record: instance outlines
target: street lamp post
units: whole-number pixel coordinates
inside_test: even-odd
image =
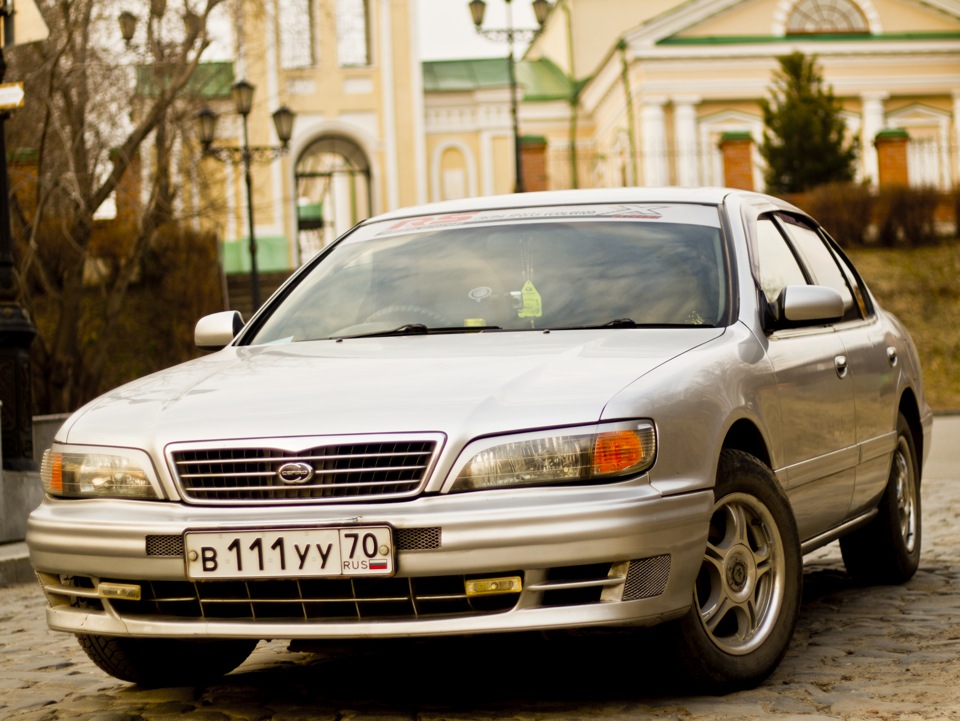
[[[5,124],[10,112],[0,109],[0,399],[2,419],[0,434],[2,441],[2,469],[14,471],[36,471],[33,444],[33,379],[30,346],[37,332],[28,312],[18,303],[19,283],[14,260],[10,221]],[[4,78],[7,67],[2,48],[0,48],[0,83]],[[11,10],[0,8],[3,22],[10,22]]]
[[[243,142],[241,147],[213,146],[218,114],[206,107],[198,113],[200,136],[203,154],[223,162],[242,162],[247,196],[247,215],[251,272],[251,297],[254,312],[260,307],[260,289],[257,259],[257,244],[255,234],[251,167],[253,163],[267,163],[287,153],[296,115],[284,105],[272,114],[274,125],[281,146],[249,146],[248,117],[252,109],[254,86],[245,80],[240,80],[232,86],[232,96],[237,114],[241,115],[243,130]]]
[[[525,192],[522,167],[521,139],[519,132],[516,71],[516,65],[514,53],[514,41],[519,40],[531,40],[539,33],[539,29],[524,29],[514,28],[512,18],[512,0],[505,0],[507,11],[507,27],[502,29],[486,29],[482,27],[487,3],[483,0],[471,0],[468,5],[477,32],[486,38],[508,43],[508,76],[511,101],[511,114],[514,142],[515,192]],[[549,0],[533,0],[532,4],[538,24],[542,27],[551,8]]]

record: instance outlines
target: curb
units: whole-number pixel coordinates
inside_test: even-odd
[[[29,561],[28,550],[25,542],[0,544],[0,588],[18,584],[34,583],[36,579],[35,573]]]

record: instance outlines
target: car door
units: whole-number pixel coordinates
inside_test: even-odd
[[[780,218],[784,230],[790,238],[817,283],[837,290],[844,299],[845,315],[834,327],[843,345],[849,375],[853,382],[856,413],[856,439],[859,455],[854,494],[850,511],[852,515],[872,506],[885,487],[892,453],[896,443],[897,350],[889,330],[881,323],[852,267],[822,233],[806,222],[786,216]]]
[[[855,395],[844,343],[834,323],[807,327],[779,329],[767,334],[768,354],[774,369],[781,411],[782,468],[777,469],[794,510],[801,538],[808,539],[841,523],[847,516],[854,490],[857,461]],[[758,218],[756,235],[761,288],[768,301],[775,302],[784,286],[809,284],[813,280],[788,240],[781,221],[772,214]]]

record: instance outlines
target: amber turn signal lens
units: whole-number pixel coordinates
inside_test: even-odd
[[[644,458],[643,444],[637,434],[631,431],[622,430],[598,434],[596,439],[594,451],[594,473],[601,475],[620,473],[638,465]]]
[[[63,458],[62,454],[47,450],[44,455],[41,467],[41,479],[43,480],[46,491],[52,493],[60,493],[63,489]]]

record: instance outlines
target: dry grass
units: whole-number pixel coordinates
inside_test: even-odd
[[[909,329],[917,346],[923,368],[927,398],[933,408],[939,411],[960,411],[960,277],[960,241],[955,240],[941,245],[911,249],[849,249],[848,254],[882,306],[899,317]]]

